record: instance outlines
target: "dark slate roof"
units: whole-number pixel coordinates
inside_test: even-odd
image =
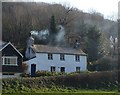
[[[18,55],[19,53],[23,58],[23,55],[13,46],[11,42],[6,42],[0,41],[0,51],[2,51],[6,46],[10,45],[14,48],[12,49],[15,49],[17,53],[18,51]]]
[[[43,45],[35,45],[31,48],[33,48],[35,52],[40,53],[56,53],[56,54],[58,53],[71,54],[86,55],[88,54],[86,54],[80,49],[71,48],[59,47],[55,46]]]

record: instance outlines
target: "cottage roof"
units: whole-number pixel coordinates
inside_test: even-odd
[[[87,55],[80,49],[68,48],[55,46],[45,45],[34,45],[32,48],[36,51],[34,52],[41,53],[57,53],[55,54],[59,53],[72,54]]]

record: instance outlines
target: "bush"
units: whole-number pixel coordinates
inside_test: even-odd
[[[36,73],[36,77],[45,76],[57,76],[62,75],[66,75],[66,73],[59,72],[55,72],[43,71],[37,71]]]
[[[108,71],[112,70],[116,68],[117,70],[117,59],[107,56],[105,57],[104,57],[100,59],[95,63],[99,64],[96,66],[99,68],[96,68],[100,71]]]
[[[51,72],[47,71],[37,71],[36,74],[37,77],[42,76],[52,76],[53,74]]]
[[[29,74],[23,73],[19,75],[22,77],[30,77],[32,75]]]
[[[119,60],[117,58],[113,58],[109,56],[105,56],[96,61],[88,64],[88,70],[93,71],[106,71],[117,70],[117,64],[118,66],[117,62],[118,64],[117,60]]]
[[[118,81],[118,71],[104,71],[104,72],[82,73],[77,73],[72,75],[68,75],[52,76],[36,77],[25,77],[18,79],[13,78],[9,79],[3,79],[2,82],[3,91],[8,91],[10,90],[11,92],[16,91],[20,91],[21,89],[26,91],[26,89],[30,90],[27,88],[33,89],[44,88],[42,87],[50,88],[54,86],[69,88],[70,86],[70,88],[81,89],[95,89],[100,90],[100,89],[104,90],[105,89],[110,90],[114,90],[118,89],[119,82]],[[47,75],[50,73],[47,72],[47,74],[45,72],[45,75]],[[40,74],[42,75],[41,72]]]
[[[104,88],[106,89],[115,88],[117,85],[118,78],[116,77],[118,77],[117,72],[109,72],[105,71],[107,72],[100,72],[86,73],[72,74],[74,75],[62,76],[56,77],[55,84],[63,86],[72,87],[82,88],[87,89],[100,89]]]

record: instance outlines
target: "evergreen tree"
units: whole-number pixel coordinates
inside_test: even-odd
[[[100,56],[99,53],[100,40],[100,36],[101,36],[99,29],[98,31],[95,25],[94,27],[90,27],[87,34],[87,49],[88,57],[88,61],[93,62],[91,61],[96,61],[99,57]]]
[[[56,43],[55,39],[56,40],[55,38],[57,33],[57,32],[55,20],[55,16],[53,15],[52,14],[50,21],[50,41],[49,39],[50,43],[50,44],[55,45]]]
[[[51,16],[50,25],[50,33],[52,34],[56,34],[56,29],[55,16],[53,15]]]

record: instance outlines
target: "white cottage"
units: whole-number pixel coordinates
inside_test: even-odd
[[[34,74],[35,72],[39,70],[43,71],[47,71],[54,72],[52,71],[59,72],[64,72],[68,73],[72,72],[85,71],[87,70],[87,56],[81,49],[77,48],[69,48],[55,47],[47,45],[35,45],[31,47],[31,51],[33,51],[34,50],[36,54],[32,54],[36,56],[36,57],[31,59],[25,62],[28,64],[28,73]],[[27,54],[29,54],[28,52]]]

